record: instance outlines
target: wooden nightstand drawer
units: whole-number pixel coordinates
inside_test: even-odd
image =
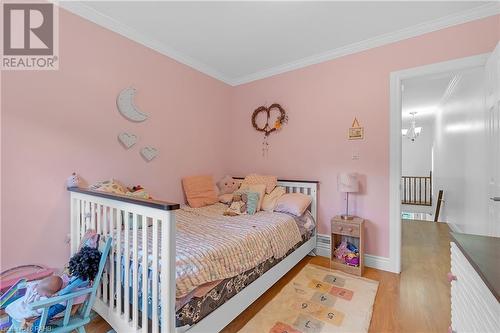
[[[360,232],[359,231],[359,226],[348,223],[346,223],[332,222],[332,232],[335,233],[344,235],[348,236],[359,237]]]

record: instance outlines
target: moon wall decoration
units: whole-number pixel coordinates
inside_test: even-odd
[[[148,117],[148,115],[142,112],[135,106],[134,102],[134,98],[137,90],[131,87],[129,87],[122,90],[119,94],[116,101],[119,112],[127,119],[134,122],[140,122],[145,121]]]

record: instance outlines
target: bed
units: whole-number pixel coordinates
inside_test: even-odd
[[[95,228],[100,234],[113,236],[113,247],[95,307],[96,311],[118,332],[218,332],[262,294],[305,256],[316,249],[316,231],[313,223],[304,228],[306,220],[316,220],[317,182],[279,181],[278,185],[283,186],[290,192],[300,192],[312,197],[312,202],[307,214],[300,218],[280,213],[259,212],[253,216],[226,217],[221,215],[225,207],[219,203],[199,210],[160,201],[144,200],[79,189],[71,189],[71,252],[76,252],[81,234],[88,228]]]

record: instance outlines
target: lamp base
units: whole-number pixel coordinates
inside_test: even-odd
[[[350,215],[342,215],[340,216],[342,220],[353,220],[355,217],[356,216]]]

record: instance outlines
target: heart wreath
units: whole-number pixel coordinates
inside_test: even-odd
[[[252,125],[257,131],[264,132],[265,136],[269,136],[273,132],[280,129],[283,124],[287,122],[288,118],[284,109],[278,104],[274,103],[269,107],[261,106],[254,111],[252,115]],[[266,122],[263,127],[259,127],[256,121],[257,116],[262,112],[266,112]],[[271,110],[278,110],[279,114],[278,118],[275,121],[273,126],[271,127],[269,123],[271,115]]]
[[[257,131],[264,132],[264,139],[262,145],[262,151],[264,157],[267,154],[269,149],[268,136],[272,133],[280,129],[283,124],[287,123],[288,117],[284,109],[279,105],[279,104],[275,103],[268,107],[261,106],[254,111],[252,115],[252,125]],[[262,113],[266,113],[266,123],[261,128],[257,123],[257,116]],[[274,122],[273,126],[270,125],[271,111],[276,110],[280,113]]]

